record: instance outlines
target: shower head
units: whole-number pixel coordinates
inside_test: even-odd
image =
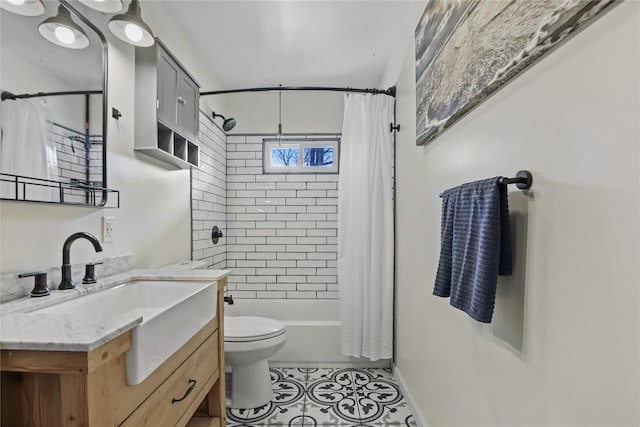
[[[230,119],[225,119],[223,123],[223,129],[226,133],[227,132],[231,130],[235,127],[236,123],[236,120],[233,118],[228,118]]]
[[[223,115],[212,112],[213,117],[214,119],[217,117],[222,117],[224,121],[222,127],[225,132],[227,132],[233,129],[237,123],[235,119],[233,118],[225,118]]]

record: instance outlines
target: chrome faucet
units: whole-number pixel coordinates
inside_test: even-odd
[[[62,279],[58,288],[59,290],[74,289],[75,287],[75,283],[72,278],[70,259],[70,249],[73,242],[79,238],[83,238],[89,240],[93,245],[96,252],[101,252],[103,249],[96,237],[89,233],[83,232],[75,233],[66,239],[63,246],[62,257]]]

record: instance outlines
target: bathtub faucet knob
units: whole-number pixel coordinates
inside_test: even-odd
[[[232,295],[229,295],[224,297],[224,302],[230,304],[228,305],[233,305],[234,303]]]

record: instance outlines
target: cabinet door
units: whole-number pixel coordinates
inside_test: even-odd
[[[162,48],[158,47],[157,67],[158,89],[158,94],[157,115],[158,119],[171,126],[176,126],[178,122],[177,102],[178,94],[178,87],[180,72],[178,65],[175,62]]]
[[[197,137],[198,131],[199,99],[199,88],[187,74],[181,73],[178,92],[178,127],[186,134],[184,135],[195,140]]]

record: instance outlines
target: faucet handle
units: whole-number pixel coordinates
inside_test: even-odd
[[[98,265],[103,264],[103,261],[97,261],[95,262],[91,262],[86,264],[85,269],[85,275],[82,281],[83,284],[92,284],[97,282],[97,278],[95,274],[95,266]]]
[[[50,295],[50,290],[47,285],[47,272],[38,271],[37,272],[33,272],[21,274],[18,275],[19,278],[30,277],[34,276],[35,278],[34,287],[31,292],[31,297],[38,297]]]

